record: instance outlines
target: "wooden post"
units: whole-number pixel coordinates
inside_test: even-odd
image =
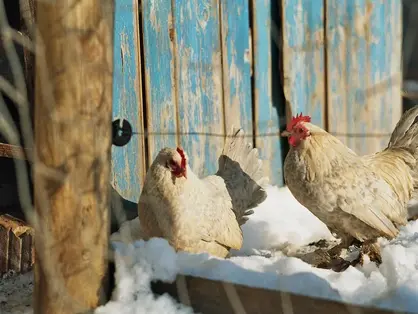
[[[35,204],[37,216],[34,220],[36,253],[35,272],[35,313],[52,314],[78,313],[91,310],[103,301],[102,281],[106,278],[109,223],[108,213],[109,205],[109,173],[110,169],[113,43],[113,0],[61,0],[57,1],[37,1],[36,67],[35,98],[35,150],[34,154]]]

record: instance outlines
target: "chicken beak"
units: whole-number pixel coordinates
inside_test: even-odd
[[[281,134],[282,137],[288,137],[292,134],[286,130],[284,130]]]

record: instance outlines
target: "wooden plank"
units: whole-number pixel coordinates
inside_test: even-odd
[[[24,148],[20,146],[2,143],[0,143],[0,157],[3,157],[17,159],[31,160],[30,156],[32,156],[32,149],[28,148]]]
[[[290,102],[293,114],[301,112],[312,116],[312,122],[322,127],[325,127],[325,104],[326,96],[325,92],[326,86],[325,78],[324,21],[324,0],[282,0],[283,32],[283,63],[284,91],[286,99]],[[339,1],[329,1],[333,4]]]
[[[358,153],[362,154],[371,153],[384,148],[387,144],[389,136],[402,113],[401,86],[401,44],[402,40],[401,27],[401,2],[393,1],[367,0],[342,1],[328,1],[326,10],[327,14],[327,55],[329,130],[338,135],[341,140]]]
[[[78,313],[91,311],[104,301],[104,287],[106,280],[109,233],[109,193],[111,141],[113,54],[113,20],[114,9],[112,0],[80,0],[74,1],[37,2],[37,40],[35,94],[35,148],[37,156],[34,166],[35,212],[37,216],[34,220],[36,252],[34,302],[34,314]]]
[[[142,20],[144,40],[145,77],[147,119],[149,165],[152,162],[160,150],[165,147],[175,147],[177,144],[177,116],[174,77],[174,58],[173,54],[174,36],[174,29],[172,13],[171,1],[161,0],[142,0]]]
[[[161,295],[167,293],[178,301],[191,306],[196,313],[215,314],[243,313],[286,314],[291,313],[298,314],[303,314],[307,313],[314,314],[349,314],[353,313],[370,314],[388,314],[397,312],[376,308],[359,306],[325,299],[311,297],[287,292],[264,289],[235,284],[188,276],[179,275],[175,283],[170,284],[159,282],[152,283],[152,288],[153,292]],[[186,283],[180,286],[187,288],[188,300],[183,300],[181,292],[178,288],[180,282]]]
[[[20,273],[21,271],[22,249],[22,239],[14,234],[11,230],[10,232],[9,243],[9,270],[11,270],[15,272],[16,273]]]
[[[219,8],[219,0],[180,0],[175,2],[174,11],[175,30],[176,66],[176,79],[179,119],[180,143],[188,154],[193,171],[200,176],[214,173],[218,167],[218,158],[222,150],[224,141],[224,126],[222,96],[222,76]]]
[[[272,1],[252,0],[252,8],[253,30],[252,34],[253,46],[254,92],[255,125],[256,141],[256,145],[259,149],[260,157],[266,161],[264,172],[269,176],[271,184],[282,186],[284,182],[283,175],[283,152],[279,136],[281,124],[280,114],[283,104],[279,99],[273,97],[272,77],[273,73],[279,77],[279,67],[272,68],[272,49],[271,31]],[[280,88],[280,86],[276,86],[273,88]]]
[[[28,224],[21,220],[7,214],[0,215],[0,275],[12,270],[16,273],[26,272],[32,268],[33,262],[32,255],[35,253],[32,245],[32,240],[34,232],[32,228]]]
[[[111,182],[116,191],[124,198],[130,201],[137,202],[139,199],[140,191],[145,174],[145,161],[143,115],[143,110],[141,88],[141,67],[140,56],[141,52],[139,43],[138,0],[116,0],[115,15],[114,40],[114,49],[113,60],[114,64],[113,83],[113,120],[122,118],[128,120],[132,126],[133,131],[140,133],[133,136],[128,144],[122,147],[112,146],[112,152]]]
[[[381,34],[382,42],[374,49],[375,53],[380,54],[381,49],[384,49],[384,57],[380,59],[379,66],[382,72],[380,80],[376,82],[376,85],[385,87],[382,92],[383,92],[380,109],[378,114],[380,118],[378,121],[379,132],[383,134],[390,134],[402,115],[403,111],[402,90],[403,81],[402,50],[403,27],[402,26],[402,2],[387,2],[383,1],[377,4],[380,6],[381,14],[381,23],[373,28],[373,37],[377,36],[377,34]],[[380,144],[376,148],[383,148],[388,144],[389,135],[380,139]],[[384,25],[384,32],[380,29]],[[374,57],[372,54],[371,58],[373,61]],[[372,17],[372,25],[374,23]]]
[[[336,134],[347,145],[351,148],[354,148],[354,138],[345,136],[346,133],[354,132],[352,122],[359,118],[353,115],[357,111],[357,107],[364,106],[366,101],[364,97],[361,96],[366,85],[366,44],[365,33],[361,18],[366,19],[366,0],[355,0],[351,2],[347,1],[342,2],[332,1],[328,1],[326,9],[327,15],[326,35],[327,47],[327,70],[328,82],[327,93],[328,97],[329,131]],[[356,22],[359,23],[358,32],[355,32]]]
[[[33,236],[30,234],[26,233],[21,236],[22,245],[21,260],[21,272],[24,273],[32,269],[34,261],[34,249]]]
[[[221,11],[222,52],[224,100],[225,119],[226,131],[229,131],[232,125],[243,128],[248,138],[249,142],[252,142],[253,125],[252,121],[251,76],[251,57],[249,17],[249,0],[227,0],[225,1],[220,1]]]
[[[9,250],[9,248],[10,228],[7,227],[0,224],[0,274],[6,273],[8,270]]]

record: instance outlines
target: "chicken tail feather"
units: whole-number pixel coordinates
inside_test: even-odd
[[[253,148],[252,144],[248,142],[242,129],[235,131],[233,127],[232,131],[233,136],[227,138],[223,150],[222,154],[219,159],[219,169],[217,174],[223,177],[227,185],[228,190],[231,196],[235,214],[240,224],[244,224],[248,220],[248,216],[254,212],[250,209],[256,207],[266,199],[267,195],[263,187],[268,183],[269,179],[263,174],[263,162],[259,158],[257,149]]]
[[[416,198],[418,197],[418,106],[415,106],[404,113],[401,118],[398,122],[392,134],[388,145],[388,149],[403,149],[409,152],[413,156],[412,160],[408,160],[405,155],[404,162],[410,166],[413,170],[412,174],[414,181],[414,188],[413,197]]]
[[[418,106],[415,106],[404,113],[398,122],[393,131],[387,148],[404,148],[415,154],[417,150],[418,146]]]

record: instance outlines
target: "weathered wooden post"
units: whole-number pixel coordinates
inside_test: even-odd
[[[109,223],[108,219],[109,199],[109,177],[111,138],[113,15],[113,0],[63,0],[50,2],[37,1],[37,35],[35,100],[35,164],[34,168],[35,188],[35,202],[37,217],[34,222],[35,226],[36,257],[35,270],[35,313],[78,313],[88,311],[102,302],[103,292],[101,288],[106,275]]]

